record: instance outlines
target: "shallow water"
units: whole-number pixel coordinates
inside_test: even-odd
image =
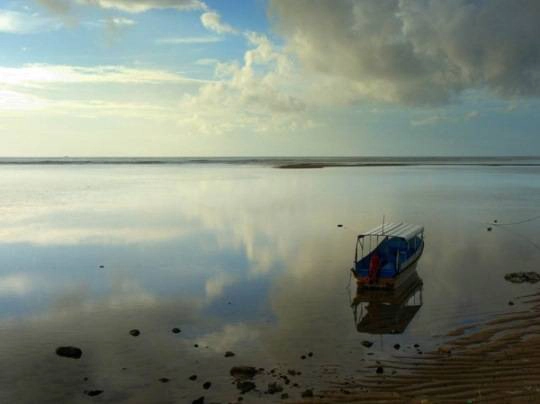
[[[368,371],[369,360],[394,355],[420,355],[411,345],[418,343],[423,351],[437,348],[451,329],[484,321],[500,313],[524,308],[507,302],[536,289],[530,285],[513,285],[504,280],[505,272],[537,270],[540,256],[540,220],[486,231],[488,221],[511,222],[540,214],[540,167],[345,167],[316,170],[279,170],[263,165],[94,165],[0,166],[0,302],[3,309],[0,315],[0,402],[90,401],[131,402],[187,402],[204,395],[208,403],[234,401],[238,395],[228,371],[234,365],[250,365],[284,373],[291,368],[303,373],[289,379],[300,387],[284,386],[291,399],[307,388],[320,389],[335,379]],[[356,234],[379,224],[384,214],[386,222],[403,221],[425,225],[426,247],[416,269],[423,282],[421,293],[422,305],[402,334],[367,335],[357,331],[350,303],[355,291],[348,282]],[[54,350],[61,345],[76,345],[84,351],[80,360],[57,357]],[[261,373],[255,380],[263,392],[273,376]],[[251,392],[244,397],[270,401],[277,397]],[[105,391],[93,399],[82,392],[97,389]],[[141,330],[140,337],[128,335],[133,327]],[[375,342],[370,349],[361,345],[363,339]],[[203,382],[212,381],[211,389],[203,390]],[[181,327],[181,334],[172,334],[173,327]],[[168,384],[157,381],[161,377],[172,379]],[[398,353],[392,347],[396,342],[402,347]],[[237,356],[224,358],[229,349]],[[187,378],[197,373],[196,382]]]

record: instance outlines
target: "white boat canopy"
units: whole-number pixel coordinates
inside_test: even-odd
[[[388,223],[379,226],[365,233],[359,235],[358,238],[361,238],[367,236],[374,236],[395,237],[404,239],[408,241],[424,231],[424,227],[419,225],[403,223]]]

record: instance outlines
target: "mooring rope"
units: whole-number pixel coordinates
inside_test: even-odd
[[[540,219],[540,215],[538,215],[519,221],[512,222],[500,223],[496,220],[495,220],[488,224],[498,226],[505,226],[521,224],[529,222]]]

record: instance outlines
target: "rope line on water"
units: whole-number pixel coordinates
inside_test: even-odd
[[[538,215],[519,221],[512,222],[500,223],[496,220],[495,220],[488,224],[495,226],[505,226],[521,224],[529,222],[540,219],[540,215]]]

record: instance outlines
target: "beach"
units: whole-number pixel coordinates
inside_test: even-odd
[[[59,164],[41,161],[1,163],[0,230],[0,299],[3,309],[0,319],[0,360],[9,371],[0,374],[0,402],[192,402],[204,396],[204,402],[355,402],[367,401],[460,402],[522,402],[538,400],[538,284],[507,282],[505,273],[538,270],[540,220],[502,226],[538,215],[540,192],[536,162],[492,160],[484,164],[426,164],[422,161],[396,166],[387,161],[369,161],[370,165],[348,166],[346,162],[252,160],[245,161],[101,162]],[[425,227],[425,249],[415,269],[422,284],[396,305],[417,307],[400,332],[365,331],[360,320],[374,301],[364,301],[364,312],[351,306],[358,292],[350,275],[357,234],[380,224],[383,218],[387,222],[419,223]],[[247,365],[257,370],[250,380],[254,387],[243,393],[230,369]],[[79,359],[56,354],[59,347],[76,347],[82,351]],[[320,164],[320,169],[276,169],[281,164]]]

